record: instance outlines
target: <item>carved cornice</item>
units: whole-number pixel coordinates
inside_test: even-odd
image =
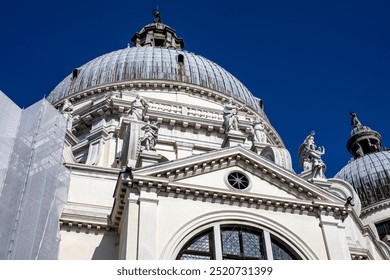
[[[238,192],[234,191],[217,189],[208,187],[201,187],[197,185],[193,185],[173,182],[155,182],[156,178],[136,177],[132,181],[132,186],[154,188],[158,191],[159,195],[167,194],[167,195],[176,197],[180,194],[186,199],[202,200],[206,199],[210,202],[225,203],[237,202],[248,207],[258,205],[254,207],[267,207],[267,209],[282,210],[287,210],[287,209],[299,212],[307,211],[308,212],[323,213],[330,215],[342,216],[347,215],[347,209],[341,204],[318,200],[306,200],[286,198],[273,196],[250,193]]]
[[[217,103],[223,103],[229,97],[222,93],[211,89],[188,83],[168,80],[157,80],[150,79],[146,80],[137,80],[125,81],[114,83],[107,83],[107,84],[89,88],[75,93],[54,103],[56,107],[60,106],[65,101],[63,100],[68,99],[72,102],[78,102],[85,98],[114,91],[119,92],[123,90],[158,90],[170,92],[184,92],[189,94],[189,95],[213,101]],[[259,113],[246,105],[245,109],[247,113],[257,114]],[[240,103],[242,102],[236,100],[236,102]],[[264,113],[260,114],[265,117]]]
[[[82,232],[88,232],[92,231],[97,233],[100,232],[103,234],[105,232],[112,231],[116,231],[116,228],[111,225],[107,223],[89,222],[82,222],[75,220],[64,219],[60,219],[59,224],[61,230],[69,230],[69,231],[73,230],[77,232],[79,231]]]
[[[362,209],[361,214],[361,218],[363,218],[373,213],[374,212],[381,211],[379,210],[385,209],[390,207],[390,199],[386,199],[388,200],[381,201],[366,207]]]
[[[228,97],[223,94],[213,90],[190,84],[179,82],[155,80],[133,80],[120,83],[102,85],[97,87],[75,93],[67,97],[71,102],[76,104],[85,99],[90,99],[90,106],[83,106],[79,109],[76,109],[72,114],[75,119],[73,126],[79,131],[88,128],[92,119],[98,115],[119,115],[126,111],[130,108],[130,102],[123,101],[120,97],[122,91],[143,90],[157,90],[169,92],[183,92],[189,95],[217,103],[222,105]],[[165,121],[165,118],[170,123],[174,121],[186,128],[189,124],[197,129],[203,127],[209,130],[219,130],[222,134],[221,123],[222,111],[212,110],[195,106],[191,106],[184,110],[185,114],[183,114],[183,110],[179,113],[179,108],[171,102],[163,102],[163,100],[152,100],[150,110],[147,116],[157,120]],[[241,101],[235,100],[235,104],[244,105],[244,113],[250,118],[260,115],[264,122],[266,131],[272,143],[280,147],[284,147],[280,137],[276,131],[269,123],[269,121],[264,112],[258,112],[245,105]],[[241,120],[240,128],[246,132],[249,125],[249,119]],[[65,98],[53,104],[58,108],[63,104]],[[92,101],[95,96],[99,96],[100,99]],[[183,115],[188,117],[188,120],[183,120]],[[173,118],[174,115],[178,115],[177,119]],[[194,123],[193,118],[199,120]],[[210,126],[210,122],[216,122]]]

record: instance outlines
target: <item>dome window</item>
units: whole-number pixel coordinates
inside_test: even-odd
[[[178,68],[179,76],[180,80],[185,81],[185,71],[184,60],[184,56],[181,54],[180,53],[177,57],[178,64]]]
[[[72,73],[72,80],[73,80],[77,78],[79,73],[80,73],[81,69],[75,68]]]
[[[184,65],[184,56],[181,54],[179,54],[178,57],[178,63],[183,63]]]

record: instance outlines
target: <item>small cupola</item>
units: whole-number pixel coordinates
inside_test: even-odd
[[[347,148],[349,152],[353,155],[355,159],[363,156],[367,154],[375,152],[382,151],[382,138],[380,134],[366,126],[362,125],[357,116],[356,113],[351,112],[351,124],[353,128],[350,134],[350,137],[347,142]]]
[[[154,8],[153,12],[154,19],[153,23],[151,23],[143,27],[140,32],[135,33],[131,39],[135,47],[143,46],[162,47],[169,48],[180,49],[184,48],[184,41],[176,36],[176,31],[167,25],[162,22],[160,11]]]

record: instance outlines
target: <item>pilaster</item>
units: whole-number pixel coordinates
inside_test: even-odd
[[[324,215],[320,215],[320,225],[322,230],[324,242],[326,249],[327,255],[329,260],[350,260],[351,258],[346,236],[345,231],[345,226],[340,225],[340,221],[331,216]]]
[[[139,237],[143,237],[138,239],[138,260],[155,260],[157,256],[156,249],[157,251],[157,210],[158,202],[157,193],[153,192],[148,192],[145,190],[141,190],[139,200]]]
[[[139,213],[139,194],[130,193],[129,195],[127,209],[127,221],[125,221],[126,229],[126,245],[125,259],[130,260],[136,260],[137,258],[138,247],[138,243]]]

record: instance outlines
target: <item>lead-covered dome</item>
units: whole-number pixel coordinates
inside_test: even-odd
[[[161,17],[156,17],[154,22],[143,27],[140,32],[135,33],[132,39],[134,46],[108,53],[93,60],[76,69],[59,84],[50,94],[47,99],[54,104],[68,96],[96,87],[112,84],[143,80],[162,80],[179,82],[202,87],[206,90],[213,90],[242,102],[258,112],[262,111],[259,104],[260,100],[254,96],[239,80],[219,65],[199,55],[182,50],[184,46],[184,41],[176,36],[175,30],[161,22]]]
[[[367,154],[351,161],[338,172],[335,177],[346,181],[352,185],[357,192],[362,203],[362,207],[390,198],[390,151],[388,150]]]
[[[259,100],[253,96],[247,88],[236,78],[222,67],[211,61],[201,56],[183,50],[171,48],[146,46],[140,46],[117,50],[101,56],[89,62],[78,68],[71,74],[64,79],[50,94],[47,99],[53,104],[69,95],[98,86],[108,84],[112,84],[135,80],[157,80],[178,81],[199,86],[217,91],[225,95],[230,96],[244,103],[257,111],[260,111]]]
[[[390,150],[381,148],[381,135],[368,127],[361,124],[355,113],[351,113],[352,118],[351,123],[353,127],[347,144],[347,148],[353,156],[350,162],[337,173],[335,177],[346,181],[352,185],[358,194],[363,207],[385,200],[390,198]]]

